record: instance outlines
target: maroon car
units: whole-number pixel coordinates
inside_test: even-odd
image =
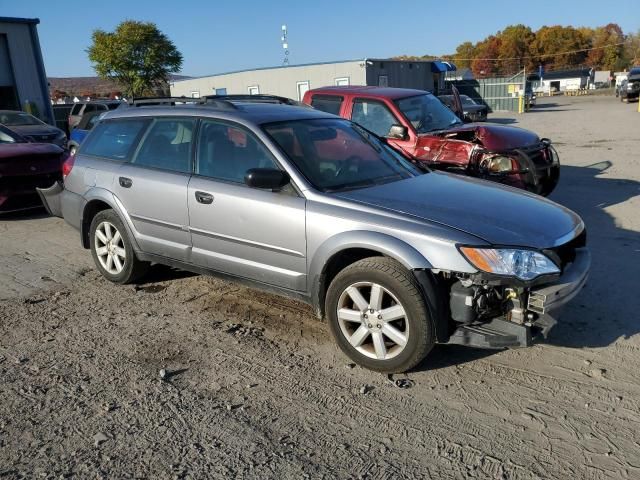
[[[466,124],[437,98],[429,92],[420,90],[365,86],[321,87],[305,93],[303,101],[315,108],[347,118],[382,137],[386,137],[389,143],[417,163],[429,167],[492,180],[544,195],[550,194],[558,183],[560,167],[557,153],[548,139],[540,139],[535,133],[519,128],[493,124]]]
[[[19,135],[0,124],[0,213],[4,213],[28,209],[43,206],[35,189],[39,187],[49,187],[58,180],[62,178],[62,164],[68,155],[63,149],[56,145],[49,143],[31,143]]]

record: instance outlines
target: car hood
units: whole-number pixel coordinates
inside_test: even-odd
[[[536,134],[528,130],[515,127],[493,124],[481,124],[471,123],[449,129],[438,133],[437,136],[445,136],[448,138],[455,138],[471,140],[471,135],[479,140],[485,149],[499,151],[525,147],[537,144],[541,140]],[[432,134],[427,134],[424,136],[429,136]]]
[[[543,249],[565,243],[582,230],[583,225],[580,217],[568,209],[537,195],[482,180],[439,172],[431,172],[411,179],[385,184],[369,188],[335,193],[338,197],[381,209],[448,226],[475,236],[495,245],[522,246]]]
[[[463,110],[466,112],[475,112],[484,110],[487,108],[483,105],[479,105],[463,104]]]
[[[49,155],[59,155],[63,153],[63,149],[54,144],[46,143],[15,143],[11,144],[6,144],[0,145],[0,159]]]
[[[10,126],[9,128],[14,131],[23,136],[40,135],[47,135],[56,134],[60,132],[61,130],[55,127],[46,125],[18,125],[14,126]]]

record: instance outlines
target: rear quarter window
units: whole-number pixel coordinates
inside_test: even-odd
[[[312,96],[311,105],[312,107],[327,113],[338,115],[340,114],[340,108],[342,104],[343,98],[339,96],[317,95]]]
[[[112,160],[124,162],[129,159],[149,121],[145,119],[128,119],[126,120],[120,120],[110,121],[98,124],[83,144],[80,154],[106,158]]]

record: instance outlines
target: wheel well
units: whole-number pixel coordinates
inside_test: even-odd
[[[385,255],[375,250],[363,248],[349,248],[336,253],[329,259],[324,268],[321,275],[318,293],[318,313],[320,317],[324,317],[324,306],[327,289],[337,274],[345,268],[354,263],[365,258]]]
[[[82,221],[82,228],[81,233],[82,243],[83,247],[87,249],[90,248],[89,230],[94,217],[101,211],[113,208],[110,205],[103,201],[99,200],[91,200],[85,207],[83,212]]]

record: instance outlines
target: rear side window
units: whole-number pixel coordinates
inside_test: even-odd
[[[111,103],[107,105],[107,107],[109,110],[113,110],[119,107],[120,104],[118,103]]]
[[[133,120],[116,120],[98,124],[84,143],[81,149],[81,154],[101,157],[113,160],[126,162],[149,121],[145,119],[135,119]]]
[[[343,97],[336,96],[320,95],[314,95],[311,102],[311,106],[317,109],[330,114],[339,115]]]
[[[192,137],[195,125],[195,119],[168,118],[154,120],[151,126],[142,141],[140,147],[131,162],[134,165],[156,168],[178,172],[187,173],[191,172],[191,153]]]

